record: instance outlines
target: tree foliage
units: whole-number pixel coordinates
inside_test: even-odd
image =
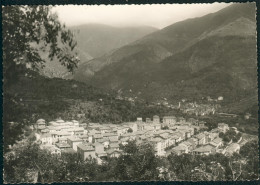
[[[199,155],[185,154],[179,155],[171,154],[167,157],[160,157],[156,156],[152,145],[145,143],[138,145],[133,140],[126,145],[121,147],[124,153],[117,158],[109,157],[101,164],[97,164],[96,159],[89,159],[82,161],[77,154],[68,154],[64,153],[60,156],[51,154],[48,151],[40,149],[38,145],[34,143],[26,141],[17,145],[9,152],[4,155],[4,180],[9,183],[32,182],[39,182],[43,183],[60,182],[95,181],[148,181],[158,180],[181,181],[197,181],[254,180],[258,178],[258,157],[256,148],[258,145],[254,140],[241,147],[241,154],[234,153],[231,157],[219,153],[201,156]]]
[[[224,132],[219,133],[219,137],[222,138],[225,143],[227,143],[231,141],[232,140],[234,142],[238,142],[242,135],[239,131],[237,134],[235,130],[231,128],[232,129],[229,129],[226,133],[222,133]]]
[[[66,66],[69,71],[71,71],[76,67],[79,60],[75,54],[74,50],[77,44],[73,38],[73,33],[60,23],[56,14],[51,11],[51,6],[4,6],[2,9],[2,24],[3,32],[2,30],[3,44],[3,74],[6,84],[12,83],[16,81],[19,74],[24,74],[25,70],[28,68],[35,70],[44,66],[45,61],[39,52],[49,52],[48,56],[52,61],[55,57],[60,61],[62,65]]]

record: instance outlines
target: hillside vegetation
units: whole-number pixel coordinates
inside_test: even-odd
[[[88,61],[94,58],[99,57],[116,49],[126,45],[139,39],[146,35],[147,35],[157,30],[156,28],[151,27],[147,26],[129,27],[114,27],[106,25],[96,24],[87,24],[83,25],[69,27],[69,29],[72,30],[75,36],[75,40],[77,41],[77,46],[76,48],[80,61],[79,65],[84,65],[88,63]],[[65,68],[56,60],[53,61],[47,60],[45,67],[41,70],[41,74],[49,77],[72,78],[72,74],[67,72]],[[44,53],[40,53],[46,60],[48,56]],[[83,71],[86,73],[93,73],[90,69]],[[79,66],[79,71],[81,68]]]
[[[100,87],[104,87],[108,89],[120,90],[128,95],[130,90],[133,95],[151,101],[156,101],[164,97],[171,101],[178,101],[183,98],[194,99],[200,99],[206,96],[224,96],[225,101],[229,103],[235,102],[245,98],[249,98],[257,95],[257,69],[256,36],[255,4],[250,4],[235,4],[214,13],[198,18],[190,19],[180,22],[174,24],[150,34],[132,43],[100,57],[91,60],[87,63],[80,65],[78,70],[74,76],[74,79]]]
[[[144,103],[139,101],[133,102],[122,100],[116,100],[116,94],[112,91],[106,91],[103,89],[99,89],[74,80],[68,80],[57,78],[48,78],[41,76],[34,72],[27,72],[27,76],[20,76],[16,83],[9,87],[5,87],[3,102],[3,119],[4,141],[4,148],[6,149],[8,145],[11,145],[20,140],[26,128],[33,125],[38,119],[43,118],[48,122],[60,118],[66,120],[71,120],[75,119],[85,123],[93,122],[98,123],[111,123],[118,124],[127,121],[135,121],[137,117],[151,117],[156,114],[162,116],[168,113],[174,113],[166,107],[148,106]]]

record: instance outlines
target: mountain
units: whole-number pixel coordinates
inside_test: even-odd
[[[94,58],[99,57],[103,55],[108,52],[121,47],[139,39],[146,35],[151,33],[157,30],[157,28],[147,26],[129,27],[114,27],[106,25],[96,24],[86,24],[84,25],[69,27],[70,31],[71,29],[75,34],[75,39],[77,42],[77,52],[81,61],[79,65],[83,64],[88,61]],[[41,70],[41,74],[45,75],[49,77],[53,77],[70,78],[71,75],[67,73],[66,68],[60,64],[57,60],[51,61],[47,60],[47,54],[43,53],[42,55],[47,61],[43,70]]]
[[[202,17],[185,20],[174,24],[143,37],[143,38],[120,48],[114,51],[80,65],[80,70],[75,74],[74,79],[93,84],[91,85],[119,90],[145,98],[149,100],[155,100],[165,97],[175,100],[185,97],[193,99],[205,96],[223,96],[227,98],[227,101],[234,101],[247,95],[256,93],[257,77],[256,29],[256,22],[255,18],[256,10],[255,4],[251,3],[243,3],[231,5],[217,12]]]
[[[157,30],[156,28],[147,26],[131,27],[114,27],[106,25],[98,24],[85,24],[87,25],[74,26],[69,28],[76,33],[76,39],[78,43],[78,48],[87,53],[94,58],[100,57],[106,53],[121,47],[141,38],[146,35],[151,33]]]

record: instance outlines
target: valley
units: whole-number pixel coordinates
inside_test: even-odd
[[[85,24],[67,27],[59,22],[58,15],[52,14],[48,6],[3,6],[4,28],[3,67],[4,71],[3,86],[3,135],[4,181],[10,183],[31,183],[121,181],[220,181],[254,180],[259,178],[258,157],[258,94],[256,22],[256,7],[254,3],[232,3],[224,8],[202,16],[193,15],[188,19],[172,23],[174,17],[166,27],[158,28],[152,26],[159,19],[143,25],[122,22],[115,26],[95,23],[102,15],[91,12],[92,7],[95,13],[101,6],[73,6],[78,12],[88,10],[89,17],[77,17],[87,20]],[[122,16],[115,20],[134,18],[135,14],[119,11]],[[66,7],[59,7],[62,14]],[[141,7],[150,12],[141,5],[136,10],[136,14]],[[107,17],[115,15],[110,12]]]

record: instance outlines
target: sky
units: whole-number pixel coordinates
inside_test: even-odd
[[[230,5],[226,3],[215,3],[211,4],[169,4],[135,5],[67,5],[57,6],[53,8],[53,11],[57,13],[61,22],[65,23],[68,26],[73,26],[92,23],[102,24],[119,27],[132,26],[150,26],[155,27],[160,29],[167,26],[180,21],[190,18],[199,17],[211,13],[215,12],[221,9]]]

